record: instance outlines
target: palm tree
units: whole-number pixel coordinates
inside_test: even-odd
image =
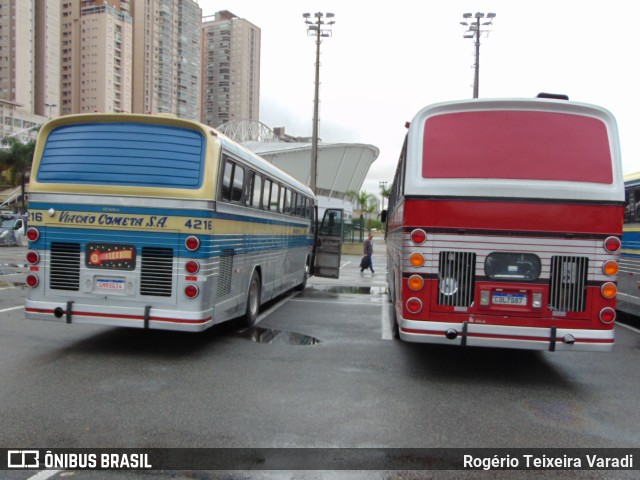
[[[374,212],[376,208],[376,205],[371,205],[370,200],[376,198],[375,195],[369,193],[364,190],[360,192],[351,191],[347,192],[347,197],[351,198],[358,206],[361,213],[360,217],[362,222],[363,214],[370,214]],[[370,215],[369,220],[368,228],[369,233],[371,232]],[[361,235],[362,238],[362,232]]]
[[[5,148],[0,149],[0,166],[3,172],[8,172],[8,179],[11,185],[15,186],[19,182],[21,186],[21,191],[22,211],[26,212],[26,205],[25,186],[28,173],[30,169],[36,143],[32,140],[24,143],[14,137],[6,137],[2,140],[2,144]]]

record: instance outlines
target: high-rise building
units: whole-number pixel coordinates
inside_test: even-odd
[[[43,122],[48,113],[55,114],[59,99],[59,76],[60,0],[0,0],[0,134],[4,136],[17,134],[21,132],[28,134],[30,130]]]
[[[61,114],[95,112],[131,112],[132,59],[133,43],[132,20],[129,0],[62,0],[61,19],[62,48],[61,53]]]
[[[61,0],[34,0],[35,16],[34,43],[35,47],[34,64],[34,114],[49,118],[59,116],[60,98],[60,82],[61,22]]]
[[[134,23],[133,87],[133,113],[171,113],[183,118],[200,120],[200,103],[199,94],[201,86],[200,62],[201,58],[201,42],[200,29],[202,10],[194,0],[132,0],[132,12]]]
[[[243,120],[259,120],[260,55],[261,35],[260,29],[248,21],[239,17],[228,11],[219,11],[213,17],[204,17],[202,25],[203,54],[202,59],[202,123],[215,127],[230,121]]]

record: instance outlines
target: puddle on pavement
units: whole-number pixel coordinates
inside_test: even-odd
[[[315,345],[320,343],[320,340],[314,337],[309,336],[294,332],[284,331],[259,327],[253,327],[239,332],[239,336],[246,338],[256,343],[279,345]]]
[[[326,292],[331,293],[353,294],[376,295],[387,293],[387,287],[379,286],[325,286],[315,285],[312,287],[308,287],[306,291],[313,290]]]

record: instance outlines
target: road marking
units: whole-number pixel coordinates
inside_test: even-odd
[[[388,300],[388,294],[383,294],[383,301],[381,307],[381,320],[382,340],[393,340],[390,322],[389,308],[390,304],[387,300]]]
[[[24,309],[24,306],[17,306],[15,307],[11,307],[6,309],[0,310],[0,313],[4,313],[6,312],[13,311],[21,309]]]
[[[371,306],[376,306],[378,303],[371,302],[367,303],[363,302],[341,301],[337,301],[325,299],[323,300],[318,300],[302,298],[297,298],[292,300],[294,302],[318,303],[326,304],[328,303],[332,305],[341,305],[339,304],[348,305]]]
[[[44,470],[39,472],[35,475],[29,478],[28,480],[46,480],[53,477],[54,476],[58,473],[62,472],[62,470]]]
[[[635,332],[636,333],[640,334],[640,330],[633,327],[629,325],[621,323],[618,323],[615,325],[620,326],[621,326]]]

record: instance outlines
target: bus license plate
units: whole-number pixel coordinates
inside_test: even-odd
[[[125,279],[121,278],[113,278],[99,277],[95,279],[95,290],[98,290],[102,292],[110,291],[111,292],[124,292],[126,289],[126,284]]]
[[[526,294],[506,293],[494,293],[492,297],[492,303],[498,305],[503,305],[526,306],[527,304],[527,298]]]

